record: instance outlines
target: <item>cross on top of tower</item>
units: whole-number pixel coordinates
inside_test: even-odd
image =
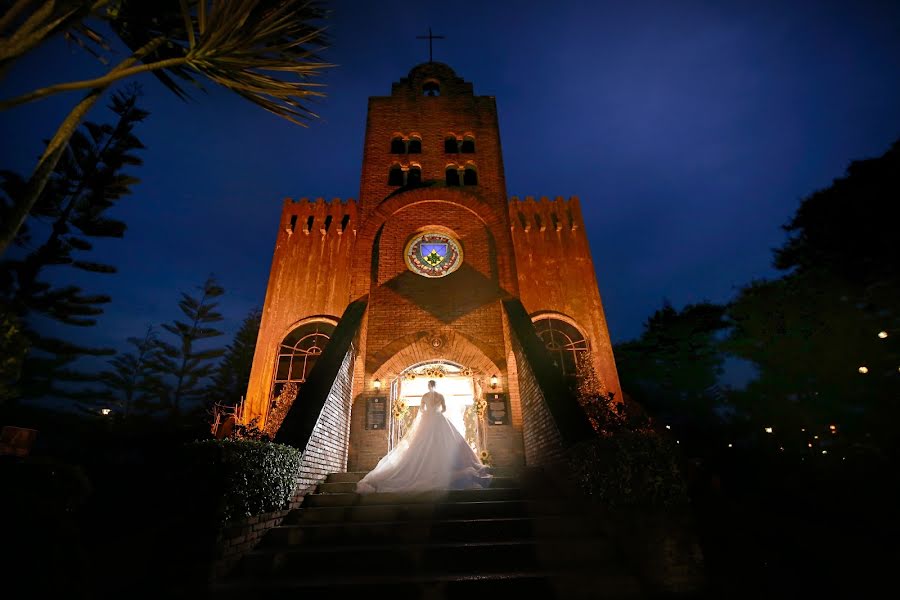
[[[429,43],[429,63],[433,62],[433,49],[432,47],[434,39],[445,39],[445,36],[441,35],[433,35],[430,27],[429,27],[427,36],[415,36],[419,39],[428,39]]]

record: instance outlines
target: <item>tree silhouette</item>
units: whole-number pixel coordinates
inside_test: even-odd
[[[734,328],[728,343],[729,350],[755,363],[760,374],[746,395],[755,411],[792,425],[820,426],[840,422],[842,430],[859,434],[880,432],[882,440],[891,439],[900,408],[895,401],[900,394],[900,270],[900,241],[892,230],[890,218],[900,191],[900,140],[881,157],[851,163],[844,178],[836,179],[832,185],[805,198],[785,229],[791,236],[775,253],[774,265],[786,273],[780,279],[754,282],[742,289],[728,311]]]
[[[312,98],[324,95],[310,79],[328,66],[316,57],[326,41],[322,31],[315,23],[326,15],[315,3],[302,0],[247,0],[239,2],[221,2],[210,0],[134,0],[70,2],[16,2],[0,19],[0,71],[55,33],[64,33],[95,54],[111,46],[99,31],[112,31],[133,53],[100,77],[48,86],[0,103],[0,110],[66,91],[85,90],[87,95],[74,107],[53,136],[17,200],[0,225],[0,256],[4,253],[42,193],[73,132],[99,98],[116,82],[149,71],[180,98],[189,96],[179,81],[197,85],[204,79],[227,88],[264,109],[298,124],[316,116],[305,104]]]
[[[214,360],[224,355],[224,348],[201,348],[197,346],[202,342],[220,336],[224,333],[210,325],[223,321],[222,315],[216,311],[218,303],[214,300],[224,294],[224,290],[211,275],[200,288],[201,294],[198,298],[183,292],[179,305],[186,321],[176,320],[161,326],[176,338],[174,343],[158,339],[152,362],[153,369],[168,375],[160,389],[161,400],[168,409],[173,420],[178,420],[187,404],[193,404],[190,409],[198,409],[200,402],[208,392],[207,379],[215,370]]]
[[[725,357],[719,345],[719,338],[726,327],[724,307],[709,303],[689,305],[678,312],[667,302],[645,322],[644,329],[639,339],[617,345],[615,351],[618,370],[625,390],[640,404],[657,417],[672,417],[676,414],[685,419],[702,420],[710,418],[717,400],[715,391],[718,379],[722,372]]]
[[[226,347],[225,353],[214,374],[210,395],[210,402],[230,406],[238,404],[246,392],[249,382],[250,374],[258,336],[262,313],[259,308],[254,308],[244,319],[231,344]]]
[[[120,353],[108,362],[112,369],[100,373],[100,378],[110,394],[106,397],[113,402],[113,410],[123,418],[127,419],[137,414],[152,415],[161,408],[158,402],[160,389],[162,388],[162,375],[157,371],[154,356],[158,341],[153,326],[149,326],[142,338],[130,337],[126,341],[134,348],[134,352]],[[91,409],[96,410],[98,407],[95,402]]]
[[[81,394],[71,386],[64,389],[54,384],[60,381],[79,381],[85,378],[70,368],[72,362],[82,356],[100,356],[112,354],[111,349],[86,347],[39,333],[35,324],[37,317],[45,317],[62,324],[79,327],[92,327],[110,299],[109,295],[87,293],[75,285],[54,286],[43,278],[49,268],[69,267],[84,271],[109,274],[117,272],[115,267],[85,259],[85,254],[92,249],[91,238],[122,238],[126,228],[125,222],[107,217],[107,211],[131,192],[138,179],[124,171],[129,167],[142,165],[136,151],[144,148],[132,130],[149,115],[137,106],[140,88],[132,87],[113,96],[110,108],[118,118],[113,124],[87,123],[73,135],[35,207],[28,225],[18,233],[17,244],[26,251],[23,257],[3,261],[0,265],[3,301],[20,323],[31,350],[22,367],[21,393],[31,397],[53,394],[75,397]],[[0,173],[4,212],[17,203],[27,187],[21,177],[8,171]]]

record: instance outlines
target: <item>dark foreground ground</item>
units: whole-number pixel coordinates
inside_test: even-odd
[[[40,445],[27,461],[5,456],[0,461],[0,496],[3,502],[3,560],[6,590],[25,590],[29,598],[47,591],[57,598],[174,597],[173,589],[189,589],[189,597],[203,597],[203,580],[215,531],[208,517],[214,499],[202,496],[200,475],[179,464],[175,447],[200,432],[115,435],[105,428],[42,433],[68,442]],[[720,455],[688,469],[693,513],[705,557],[709,598],[797,598],[818,597],[881,598],[893,586],[900,561],[900,500],[897,465],[872,455],[793,457],[746,449]]]

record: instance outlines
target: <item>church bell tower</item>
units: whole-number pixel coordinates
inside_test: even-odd
[[[603,392],[622,397],[578,198],[507,198],[495,97],[475,95],[473,87],[443,63],[421,63],[392,86],[390,95],[369,98],[359,199],[284,201],[243,420],[258,419],[270,433],[304,447],[332,470],[368,470],[403,437],[427,379],[434,379],[452,403],[460,431],[491,464],[513,467],[552,459],[583,427],[583,417],[570,391],[587,366],[597,374]]]

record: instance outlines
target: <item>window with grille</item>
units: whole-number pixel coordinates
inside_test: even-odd
[[[550,354],[554,364],[562,373],[566,377],[574,380],[577,376],[577,370],[579,362],[587,357],[588,347],[587,341],[578,329],[568,322],[552,317],[539,318],[534,323],[535,329]]]
[[[335,327],[332,323],[317,321],[304,324],[291,331],[284,339],[280,345],[275,370],[273,396],[280,394],[282,386],[290,381],[300,385],[305,383],[316,361],[323,351],[331,337]]]

